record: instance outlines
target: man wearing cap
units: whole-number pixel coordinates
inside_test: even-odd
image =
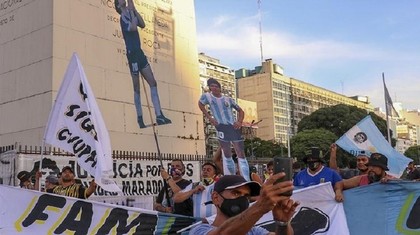
[[[32,183],[30,179],[31,179],[32,175],[30,172],[26,171],[20,171],[17,176],[17,177],[20,181],[20,184],[19,184],[21,188],[34,190],[35,189],[36,189],[34,185]]]
[[[59,185],[58,181],[58,177],[55,175],[48,175],[45,180],[45,190],[54,188],[54,187]]]
[[[179,203],[192,199],[193,203],[193,217],[199,217],[204,218],[212,215],[216,213],[216,208],[210,204],[206,204],[206,202],[211,201],[211,196],[217,174],[217,168],[212,162],[207,162],[202,165],[202,175],[201,182],[195,182],[190,184],[181,191],[175,193],[173,198],[175,203]]]
[[[61,178],[62,184],[46,190],[47,192],[65,196],[73,197],[81,199],[86,199],[92,194],[93,194],[96,188],[96,184],[93,179],[90,183],[89,187],[86,189],[83,185],[75,183],[75,177],[73,169],[69,166],[64,166],[61,173]]]
[[[231,147],[232,143],[238,158],[239,171],[242,176],[249,181],[249,166],[245,156],[244,143],[241,132],[242,122],[244,118],[244,112],[240,106],[230,97],[224,96],[221,92],[221,84],[215,79],[211,78],[206,81],[211,93],[204,93],[200,98],[198,105],[200,109],[206,117],[216,129],[219,142],[222,149],[224,175],[232,175],[236,174],[236,167],[232,158]],[[206,105],[210,105],[211,115],[206,109]],[[235,120],[233,109],[237,110],[237,119]]]
[[[380,153],[372,153],[369,160],[368,165],[367,163],[368,169],[368,173],[363,175],[356,176],[350,179],[344,180],[344,189],[348,189],[360,186],[367,185],[372,183],[382,181],[380,182],[385,182],[391,179],[395,179],[394,177],[387,174],[386,171],[389,170],[387,165],[388,161],[386,156]]]
[[[335,171],[323,165],[323,161],[320,150],[316,147],[312,147],[306,154],[303,160],[308,167],[298,173],[294,179],[293,186],[302,187],[306,187],[319,184],[319,183],[330,182],[335,192],[335,200],[338,202],[342,202],[344,199],[342,191],[343,189],[343,181],[339,174]]]
[[[262,216],[272,210],[274,220],[276,221],[276,234],[293,234],[293,230],[289,222],[295,210],[299,203],[295,202],[288,197],[280,194],[294,189],[291,181],[287,181],[274,184],[278,179],[284,177],[284,173],[280,173],[270,177],[261,187],[259,183],[252,181],[246,181],[242,176],[234,175],[228,175],[221,177],[219,181],[215,184],[211,202],[217,207],[217,213],[213,224],[200,224],[193,228],[189,234],[196,235],[237,234],[250,234],[254,235],[271,234],[268,230],[254,225]],[[259,195],[259,198],[253,205],[249,206],[249,197]]]

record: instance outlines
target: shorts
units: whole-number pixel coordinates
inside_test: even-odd
[[[241,128],[237,129],[234,128],[233,125],[220,124],[215,127],[217,131],[217,137],[220,141],[231,142],[236,142],[243,141],[242,135]]]
[[[127,57],[130,70],[131,74],[135,75],[139,75],[139,71],[140,71],[149,65],[149,64],[146,57],[144,53],[141,49],[137,49],[139,50],[129,51],[127,51]]]

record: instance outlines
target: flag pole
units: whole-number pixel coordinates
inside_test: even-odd
[[[150,103],[148,99],[147,91],[146,90],[145,83],[144,80],[146,79],[141,77],[139,78],[140,80],[141,78],[147,105],[151,122],[152,122],[152,125],[155,143],[157,148],[158,156],[160,163],[161,167],[164,168],[162,158],[158,140],[155,125],[153,124],[153,120],[151,112]],[[170,185],[165,181],[167,180],[163,180],[164,188],[166,196],[166,199],[168,206],[172,207],[170,200],[168,186]]]
[[[387,138],[389,143],[391,144],[390,130],[389,123],[389,106],[387,100],[387,89],[385,84],[385,80],[384,73],[382,73],[382,76],[384,88],[384,94],[385,106],[386,116],[387,132]]]

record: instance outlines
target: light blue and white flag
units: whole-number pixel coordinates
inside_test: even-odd
[[[338,145],[346,151],[356,156],[363,150],[369,154],[376,152],[383,154],[388,158],[388,168],[390,169],[388,173],[393,176],[399,178],[403,172],[406,168],[408,164],[412,159],[408,158],[394,149],[386,140],[372,120],[370,114],[354,126],[336,141],[337,146]]]

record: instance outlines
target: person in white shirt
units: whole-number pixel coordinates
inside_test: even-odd
[[[190,184],[186,188],[179,192],[175,193],[173,199],[175,203],[180,203],[192,197],[193,203],[193,217],[199,217],[204,218],[216,214],[217,210],[213,204],[207,204],[205,203],[211,201],[211,195],[213,191],[215,180],[217,176],[217,168],[212,162],[207,162],[202,165],[202,177],[200,182],[195,182]]]

